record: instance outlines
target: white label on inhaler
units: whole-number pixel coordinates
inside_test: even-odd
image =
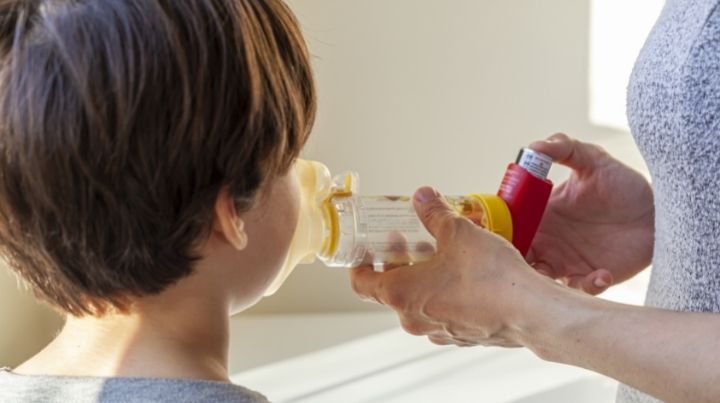
[[[552,158],[546,155],[524,147],[521,151],[518,157],[517,164],[525,169],[538,178],[545,179],[548,175],[553,162]]]

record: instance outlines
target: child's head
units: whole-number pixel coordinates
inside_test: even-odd
[[[255,268],[244,277],[228,278],[228,282],[244,279],[259,289],[269,284],[282,263],[297,219],[294,183],[288,171],[307,138],[315,113],[315,95],[307,51],[293,15],[280,0],[0,0],[0,250],[10,266],[29,283],[37,295],[62,311],[76,315],[99,315],[111,309],[128,310],[136,298],[158,294],[195,271],[199,262],[208,260],[219,274],[226,273],[216,267],[246,266]]]

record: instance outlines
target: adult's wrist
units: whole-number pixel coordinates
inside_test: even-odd
[[[544,277],[525,290],[521,305],[522,311],[515,324],[515,329],[518,342],[535,353],[539,357],[545,360],[557,362],[570,363],[566,354],[568,343],[582,342],[582,334],[603,315],[602,305],[604,301],[558,283],[548,278]]]

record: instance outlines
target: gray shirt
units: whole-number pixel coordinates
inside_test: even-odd
[[[77,377],[39,376],[16,375],[7,369],[0,369],[0,402],[7,403],[69,403],[153,403],[157,402],[168,403],[212,402],[225,403],[264,403],[268,400],[259,393],[225,382],[176,379],[122,378]]]
[[[679,311],[720,312],[720,17],[719,0],[668,0],[637,61],[628,89],[628,117],[635,140],[648,165],[652,178],[656,206],[655,239],[652,274],[646,301],[646,305]],[[647,403],[658,401],[629,387],[621,386],[617,401],[625,403]]]

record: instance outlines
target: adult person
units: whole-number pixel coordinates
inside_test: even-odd
[[[416,210],[428,229],[438,240],[438,255],[429,262],[377,273],[366,267],[354,269],[352,276],[353,287],[362,296],[395,308],[407,332],[427,336],[437,344],[525,346],[544,359],[579,366],[613,377],[623,383],[618,393],[618,402],[720,402],[720,268],[720,78],[720,0],[668,1],[638,59],[628,89],[628,115],[632,132],[652,174],[652,187],[638,174],[596,146],[560,134],[530,146],[572,169],[571,177],[553,192],[548,209],[527,261],[509,243],[455,215],[432,188],[421,188],[414,197]],[[614,303],[591,296],[638,273],[652,262],[653,272],[644,308]],[[562,279],[570,288],[550,279]]]

